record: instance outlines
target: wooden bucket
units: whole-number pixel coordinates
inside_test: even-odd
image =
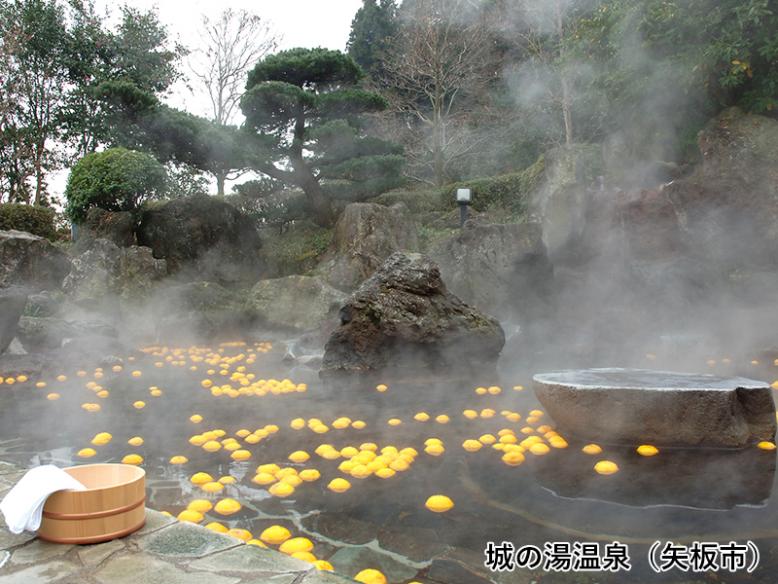
[[[49,542],[72,544],[90,544],[103,542],[126,536],[140,529],[145,523],[145,471],[137,466],[118,464],[92,464],[63,469],[88,489],[83,491],[59,491],[50,496],[46,501],[38,537]]]

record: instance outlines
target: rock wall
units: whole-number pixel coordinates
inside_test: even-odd
[[[344,291],[352,291],[375,272],[389,256],[398,251],[418,251],[417,225],[405,205],[401,203],[389,207],[372,203],[353,203],[346,206],[343,213],[336,223],[332,243],[317,272],[322,273],[329,284]]]
[[[159,205],[151,205],[142,212],[137,233],[138,244],[152,248],[154,258],[165,259],[169,271],[185,279],[198,280],[205,279],[226,283],[255,282],[261,274],[261,265],[259,255],[261,241],[253,222],[234,207],[214,197],[204,195],[172,200]]]
[[[20,285],[34,291],[43,290],[51,290],[59,288],[70,267],[70,263],[67,255],[44,238],[20,231],[0,231],[0,288],[16,285]]]
[[[449,290],[466,302],[485,312],[501,317],[524,316],[535,317],[538,310],[545,310],[553,277],[553,267],[548,259],[542,237],[541,227],[538,223],[520,224],[485,224],[469,220],[461,231],[436,245],[429,255],[439,264],[441,275]]]
[[[276,329],[300,332],[316,330],[322,327],[333,329],[339,309],[346,301],[347,295],[329,285],[319,277],[301,276],[290,276],[282,278],[260,280],[251,290],[247,298],[248,309],[254,314],[264,326]]]

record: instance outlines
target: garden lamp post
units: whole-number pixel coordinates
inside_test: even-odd
[[[456,192],[456,200],[459,206],[460,210],[460,227],[464,226],[464,224],[468,217],[468,206],[471,201],[471,190],[467,188],[459,188]]]

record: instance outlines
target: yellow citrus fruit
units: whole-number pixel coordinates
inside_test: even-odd
[[[320,472],[315,469],[305,469],[299,473],[299,476],[303,481],[310,482],[318,480],[320,477]]]
[[[303,451],[295,451],[288,456],[289,460],[296,463],[303,463],[309,460],[311,456],[307,452]]]
[[[240,503],[234,499],[228,498],[219,500],[214,507],[214,511],[219,514],[227,516],[232,515],[240,511],[242,507]]]
[[[324,571],[334,571],[332,564],[325,560],[316,560],[313,564],[317,570]]]
[[[197,511],[187,509],[187,510],[182,511],[178,514],[177,519],[184,522],[198,523],[202,522],[204,518],[203,514]]]
[[[277,497],[284,498],[289,496],[293,494],[296,488],[289,483],[282,480],[274,484],[268,488],[268,492],[272,495]]]
[[[475,452],[481,449],[483,445],[480,441],[476,440],[469,439],[464,441],[462,445],[465,450],[469,452]]]
[[[108,444],[112,439],[112,435],[107,432],[103,432],[96,434],[93,438],[91,442],[94,445],[102,446]]]
[[[204,491],[210,493],[216,493],[221,492],[224,488],[223,484],[217,481],[210,481],[203,484],[199,487]]]
[[[424,506],[429,510],[438,513],[448,512],[454,505],[453,501],[448,497],[444,495],[433,495],[428,498]]]
[[[260,534],[259,539],[267,544],[276,545],[280,545],[291,537],[291,532],[285,527],[278,525],[274,525],[267,528]]]
[[[385,576],[379,571],[374,569],[366,569],[359,572],[354,578],[354,580],[363,584],[387,584],[387,580]]]
[[[345,492],[351,488],[351,484],[346,480],[342,478],[336,478],[329,482],[327,486],[328,489],[337,493],[341,493]]]
[[[304,537],[294,537],[286,540],[280,545],[279,550],[283,553],[290,555],[297,552],[310,552],[313,550],[314,546],[313,542],[309,539]]]
[[[602,475],[610,475],[616,473],[619,469],[617,464],[611,461],[603,460],[596,463],[594,467],[595,472]]]
[[[190,478],[190,482],[196,485],[203,485],[213,481],[213,477],[209,474],[204,472],[197,472]]]
[[[201,513],[205,513],[211,510],[213,506],[211,502],[205,499],[196,499],[187,504],[187,509],[192,511],[196,511]]]

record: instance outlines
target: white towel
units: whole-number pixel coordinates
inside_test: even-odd
[[[53,465],[44,465],[32,469],[26,473],[18,483],[9,491],[0,503],[0,510],[3,514],[10,531],[15,534],[19,534],[25,530],[33,532],[39,530],[42,519],[43,508],[48,497],[55,492],[63,490],[86,490],[85,486],[63,470]]]

